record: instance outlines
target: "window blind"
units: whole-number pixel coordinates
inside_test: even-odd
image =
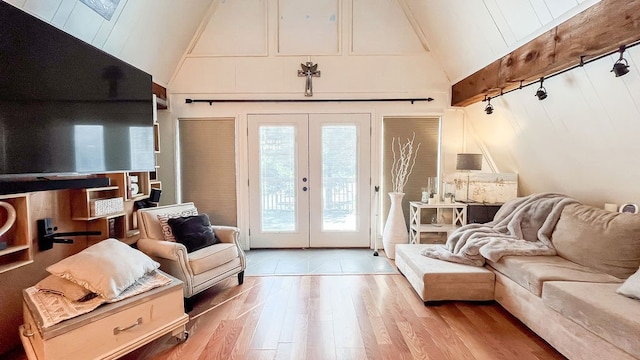
[[[236,185],[235,120],[231,118],[217,118],[215,119],[180,119],[179,124],[179,147],[181,186],[181,198],[183,202],[194,202],[199,212],[208,214],[212,223],[218,225],[237,226],[237,202]]]

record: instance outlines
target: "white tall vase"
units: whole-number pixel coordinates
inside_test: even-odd
[[[390,208],[383,232],[383,247],[388,258],[395,259],[395,244],[404,244],[408,243],[408,233],[402,207],[402,200],[405,194],[403,193],[390,192],[389,195],[391,203]]]

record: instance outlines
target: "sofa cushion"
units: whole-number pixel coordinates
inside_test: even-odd
[[[544,282],[557,280],[570,281],[593,282],[622,283],[622,280],[608,274],[602,273],[594,269],[577,264],[558,256],[504,256],[498,262],[486,261],[489,265],[535,295],[541,296]]]
[[[212,245],[188,254],[189,263],[194,275],[200,274],[229,262],[239,257],[237,247],[231,243],[217,243],[219,244]]]
[[[640,302],[615,293],[620,284],[568,282],[554,282],[544,283],[542,299],[546,305],[578,324],[584,327],[630,354],[640,354],[640,337],[636,336],[640,331]]]
[[[622,213],[611,212],[583,204],[572,204],[565,207],[552,234],[552,242],[557,251],[558,255],[573,262],[599,270],[622,279],[626,279],[637,270],[640,265],[640,214]]]

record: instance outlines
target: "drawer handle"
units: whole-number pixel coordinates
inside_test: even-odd
[[[113,329],[114,336],[120,333],[121,332],[129,330],[139,325],[141,325],[143,321],[141,317],[139,318],[138,318],[136,322],[128,326],[124,327],[117,327]]]

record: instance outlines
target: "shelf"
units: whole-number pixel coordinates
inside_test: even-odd
[[[105,215],[90,217],[72,217],[72,220],[79,221],[92,221],[102,219],[109,219],[117,217],[126,216],[125,212],[119,212],[117,213],[105,214]]]
[[[8,195],[0,196],[0,201],[10,204],[16,210],[16,220],[12,227],[4,234],[0,235],[0,240],[7,242],[7,248],[0,251],[0,273],[15,269],[33,262],[33,257],[31,249],[31,235],[29,227],[30,221],[28,207],[28,195],[24,194],[17,194],[15,195]],[[0,208],[0,224],[4,224],[6,220],[6,211]]]
[[[445,202],[431,204],[420,202],[410,202],[411,205],[417,207],[425,209],[450,209],[467,207],[468,204],[456,202],[454,203],[443,203]]]
[[[418,231],[422,233],[431,232],[450,232],[460,227],[460,226],[449,224],[441,224],[436,225],[432,224],[420,224],[419,226],[414,224],[415,225],[411,225],[411,229],[415,231],[417,230]]]
[[[11,246],[5,249],[0,251],[0,256],[2,256],[17,252],[25,250],[27,250],[31,247],[28,245],[20,245],[18,246]]]
[[[21,261],[18,261],[3,265],[0,265],[0,273],[3,273],[23,266],[28,265],[34,262],[33,260],[25,260]]]
[[[119,186],[108,186],[108,187],[81,189],[75,189],[71,190],[71,216],[73,220],[84,221],[89,221],[105,217],[106,216],[122,212],[122,202],[123,200]],[[117,211],[106,214],[93,215],[92,207],[94,202],[104,200],[118,201],[117,206],[111,204],[108,206],[114,206],[113,210]]]
[[[100,231],[101,235],[87,237],[90,242],[110,237],[116,238],[128,244],[134,243],[139,235],[137,227],[136,208],[135,202],[149,197],[152,189],[161,189],[161,182],[157,180],[155,172],[118,172],[98,175],[109,179],[112,186],[97,188],[72,190],[71,205],[72,220],[88,222],[87,227],[96,231]],[[114,210],[118,212],[92,216],[92,203],[98,200],[110,200],[113,199],[122,199],[122,211],[115,204],[105,203],[101,204],[106,211]],[[132,186],[132,180],[137,180],[137,186]],[[136,190],[135,194],[131,193]]]

